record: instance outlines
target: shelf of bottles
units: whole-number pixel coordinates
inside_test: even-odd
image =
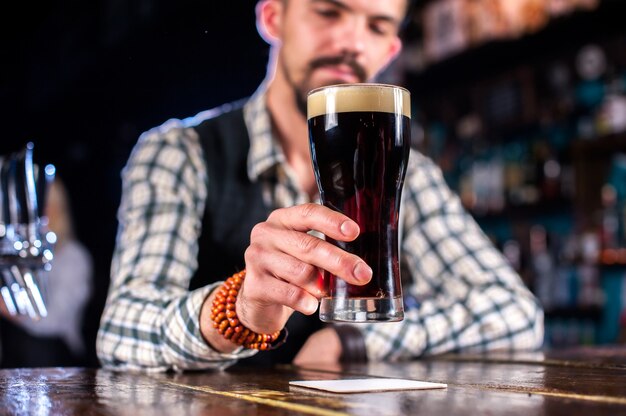
[[[537,296],[546,313],[546,347],[616,342],[626,322],[626,248],[626,54],[626,31],[625,27],[588,42],[580,42],[539,57],[528,51],[524,59],[490,72],[491,65],[472,61],[472,51],[464,52],[465,69],[474,76],[461,82],[437,81],[432,71],[424,68],[406,78],[414,97],[414,145],[440,164],[449,185],[457,191],[463,203]],[[533,32],[533,43],[542,42],[542,34]],[[449,74],[446,60],[436,64]],[[510,44],[498,48],[516,48],[515,42]],[[432,0],[427,7],[439,7]],[[475,58],[485,55],[477,50]]]

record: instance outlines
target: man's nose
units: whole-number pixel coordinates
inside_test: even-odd
[[[366,19],[362,17],[353,17],[343,22],[341,29],[337,33],[336,42],[341,53],[345,53],[359,56],[364,52],[366,47],[367,23]]]

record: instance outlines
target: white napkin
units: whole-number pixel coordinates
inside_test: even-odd
[[[337,393],[355,393],[399,390],[411,390],[434,389],[446,388],[447,384],[429,382],[404,379],[368,378],[366,379],[321,380],[299,381],[290,381],[289,384],[295,386]]]

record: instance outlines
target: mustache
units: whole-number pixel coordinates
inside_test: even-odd
[[[321,67],[330,66],[347,65],[353,72],[361,82],[365,82],[367,78],[366,72],[364,68],[355,60],[353,56],[349,55],[340,55],[334,56],[321,57],[314,60],[309,64],[309,71],[311,72],[316,69]]]

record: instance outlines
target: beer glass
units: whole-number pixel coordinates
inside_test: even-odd
[[[323,272],[324,295],[320,307],[320,320],[325,321],[372,322],[402,320],[404,316],[400,278],[398,229],[401,194],[410,150],[410,94],[406,89],[389,84],[338,84],[316,89],[308,93],[307,106],[310,150],[316,179],[322,204],[346,215],[359,224],[360,233],[356,240],[349,242],[336,241],[327,237],[327,240],[344,250],[362,258],[374,271],[370,282],[363,286],[352,285],[327,271]]]

